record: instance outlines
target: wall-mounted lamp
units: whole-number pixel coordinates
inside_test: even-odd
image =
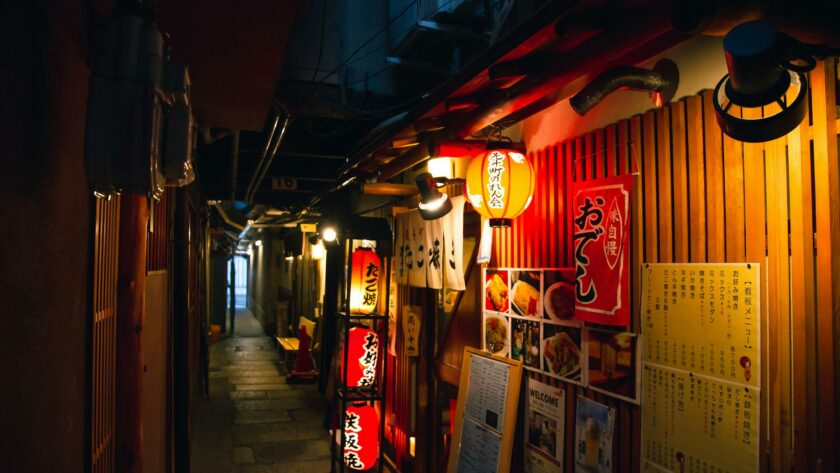
[[[325,254],[325,248],[322,242],[319,241],[311,247],[311,255],[312,259],[316,260],[320,260],[324,258]]]
[[[765,142],[784,136],[798,126],[806,115],[808,84],[804,73],[814,69],[817,60],[840,54],[840,50],[821,45],[805,44],[779,31],[766,20],[755,20],[738,25],[729,32],[723,40],[728,72],[715,87],[713,100],[717,121],[723,132],[737,140],[748,142]],[[732,110],[733,105],[741,108],[764,109],[764,117],[752,119],[740,117],[740,109]],[[773,104],[777,107],[767,107]]]
[[[427,169],[428,173],[435,177],[442,177],[448,179],[452,179],[454,175],[453,168],[453,162],[451,158],[447,157],[438,157],[427,160]]]
[[[434,220],[442,217],[448,213],[452,208],[452,204],[447,194],[439,192],[438,188],[445,184],[447,178],[443,177],[438,178],[434,177],[429,173],[422,173],[415,178],[416,183],[420,194],[420,201],[418,205],[421,217],[426,220]]]

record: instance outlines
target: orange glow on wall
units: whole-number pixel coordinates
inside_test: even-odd
[[[379,413],[374,407],[366,403],[362,402],[353,404],[348,406],[345,414],[344,425],[345,444],[344,453],[345,464],[349,469],[360,471],[368,470],[374,467],[378,460],[380,447],[379,430]]]
[[[512,220],[530,206],[535,187],[535,174],[531,164],[524,154],[515,150],[501,148],[488,150],[472,159],[467,169],[466,186],[466,196],[478,213],[490,220],[490,225],[494,227],[509,227]]]
[[[349,308],[351,313],[368,315],[374,312],[377,306],[379,287],[379,278],[380,260],[374,251],[366,248],[359,248],[353,254],[351,260],[352,270],[350,291]]]

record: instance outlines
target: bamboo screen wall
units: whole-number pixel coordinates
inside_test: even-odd
[[[836,381],[835,327],[840,309],[840,195],[838,175],[836,92],[837,74],[834,62],[820,63],[810,75],[811,103],[809,114],[800,127],[786,137],[764,144],[743,144],[723,136],[715,120],[709,91],[530,154],[539,180],[533,205],[509,229],[495,233],[493,267],[562,267],[572,265],[571,224],[566,212],[572,182],[636,171],[632,218],[632,258],[633,332],[639,329],[639,270],[641,262],[760,262],[762,275],[762,336],[761,471],[766,472],[835,471]],[[617,472],[639,471],[641,411],[637,406],[572,385],[566,385],[565,471],[573,471],[574,403],[578,393],[614,407],[617,411],[614,453]],[[558,385],[564,384],[547,378],[542,381]]]
[[[91,359],[90,371],[91,387],[90,424],[91,440],[90,463],[92,473],[105,473],[113,471],[114,463],[114,420],[116,316],[120,196],[109,199],[96,198],[92,288]]]

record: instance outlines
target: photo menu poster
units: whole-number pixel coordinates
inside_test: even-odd
[[[521,361],[526,369],[578,384],[585,384],[585,361],[582,323],[574,319],[574,300],[575,270],[571,268],[548,269],[510,268],[486,268],[483,277],[485,290],[483,303],[482,334],[483,349],[493,354]]]
[[[760,273],[758,263],[721,263],[717,264],[644,264],[642,276],[642,320],[645,342],[642,351],[643,370],[642,395],[645,401],[642,407],[642,466],[645,471],[699,472],[712,471],[726,473],[758,471],[760,406]]]
[[[526,447],[525,468],[526,473],[561,473],[563,469],[564,439],[565,423],[565,390],[539,382],[534,379],[527,379],[527,402],[525,416],[526,425],[524,430]]]

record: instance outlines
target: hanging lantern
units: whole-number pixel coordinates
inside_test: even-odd
[[[535,177],[533,167],[523,153],[512,149],[499,147],[492,149],[493,145],[489,145],[488,150],[472,159],[467,169],[466,182],[466,195],[477,212],[489,220],[492,227],[509,227],[513,219],[523,212],[530,205],[535,185]]]
[[[347,374],[347,388],[357,387],[372,386],[376,378],[376,372],[379,349],[379,342],[377,332],[361,327],[354,327],[349,330],[348,352],[347,358],[349,367]],[[342,368],[341,374],[343,378],[344,373]],[[342,359],[339,363],[344,363]]]
[[[351,469],[359,471],[369,470],[375,466],[379,457],[380,442],[379,435],[379,413],[374,407],[362,402],[348,405],[345,413],[344,426],[345,443],[344,454],[345,465]]]
[[[367,315],[373,313],[377,305],[379,286],[379,274],[380,260],[374,251],[366,248],[359,248],[353,254],[351,260],[352,267],[350,292],[349,309],[351,313]]]

